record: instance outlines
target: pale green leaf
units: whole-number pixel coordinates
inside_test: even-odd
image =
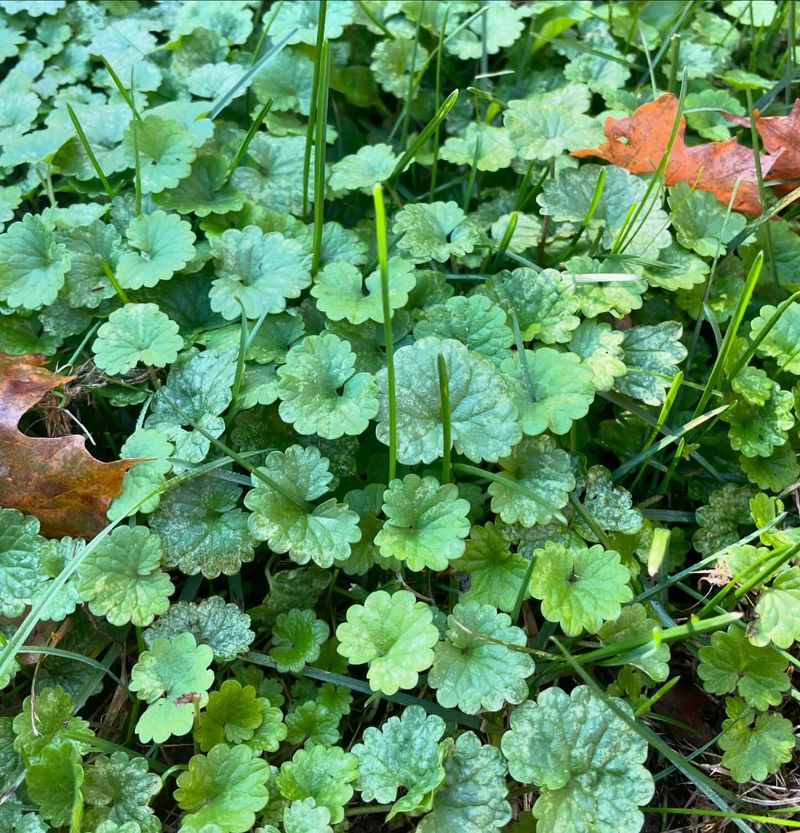
[[[469,578],[469,587],[461,596],[463,602],[473,601],[482,604],[489,604],[506,612],[512,611],[525,580],[528,562],[521,554],[511,552],[510,545],[494,524],[488,523],[481,526],[477,525],[473,526],[462,557],[451,565],[454,571],[466,574]]]
[[[278,671],[285,672],[299,673],[306,664],[312,663],[319,658],[321,645],[329,638],[331,628],[323,621],[317,619],[313,610],[294,609],[278,616],[272,630],[273,643],[268,655],[276,662]]]
[[[358,788],[364,801],[376,801],[383,804],[393,803],[386,818],[390,819],[400,812],[408,813],[428,808],[429,794],[444,782],[443,747],[439,742],[446,728],[443,719],[436,715],[427,715],[421,706],[408,706],[400,716],[390,717],[380,729],[371,726],[364,730],[361,742],[353,747],[353,753],[358,760],[359,772]],[[397,793],[403,787],[405,792],[398,800]]]
[[[245,504],[253,513],[248,520],[251,532],[257,540],[266,540],[274,553],[288,553],[297,564],[305,564],[312,560],[321,567],[329,567],[336,561],[343,561],[349,557],[351,544],[357,542],[361,536],[358,526],[359,516],[333,497],[315,506],[307,504],[328,492],[333,476],[329,470],[329,461],[313,446],[304,449],[296,444],[283,452],[271,452],[266,459],[263,471],[275,484],[277,488],[267,485],[253,474],[253,488],[245,498]]]
[[[242,563],[252,561],[254,542],[248,528],[248,515],[237,506],[243,490],[235,484],[209,475],[192,479],[166,492],[163,496],[159,506],[150,517],[150,528],[161,537],[166,565],[177,568],[187,575],[201,573],[207,578],[216,578],[219,574],[234,575],[240,570]]]
[[[192,634],[198,644],[208,645],[212,650],[216,660],[229,661],[246,652],[256,635],[250,628],[250,617],[241,611],[233,604],[226,604],[224,600],[217,595],[197,602],[189,602],[181,601],[171,605],[168,611],[149,628],[144,633],[145,644],[150,649],[156,639],[172,639],[184,633]]]
[[[618,619],[621,612],[621,604],[632,599],[633,595],[629,585],[630,575],[626,567],[621,564],[619,554],[612,550],[605,550],[599,544],[587,549],[570,549],[558,543],[549,542],[541,549],[537,549],[530,583],[531,595],[541,600],[542,615],[549,621],[558,622],[567,636],[579,636],[584,630],[597,634],[605,621]]]
[[[507,524],[518,523],[525,527],[548,523],[567,502],[569,493],[575,488],[575,479],[572,472],[570,458],[567,452],[557,448],[554,440],[549,435],[533,438],[526,437],[515,447],[511,455],[500,460],[503,478],[521,486],[528,493],[523,493],[502,482],[496,481],[489,485],[488,491],[492,498],[491,509]]]
[[[443,442],[442,435],[438,356],[443,356],[447,368],[452,438],[456,451],[476,462],[484,460],[494,461],[508,454],[521,437],[516,409],[501,375],[489,360],[469,350],[457,340],[426,337],[395,352],[397,413],[398,461],[404,464],[431,463],[441,455]],[[381,370],[376,377],[381,397],[377,436],[382,443],[389,444],[387,371]]]
[[[244,230],[230,229],[211,240],[211,247],[217,266],[216,275],[210,294],[212,310],[219,312],[228,320],[236,320],[243,314],[254,319],[266,313],[272,314],[282,312],[286,307],[287,299],[298,297],[311,281],[309,269],[310,259],[299,242],[288,239],[278,232],[266,234],[256,226],[247,226]]]
[[[448,619],[446,639],[436,645],[433,665],[428,675],[428,684],[436,690],[436,697],[440,704],[448,708],[457,708],[466,713],[473,714],[481,710],[498,711],[507,703],[520,703],[528,697],[528,686],[526,680],[534,671],[534,662],[528,654],[514,650],[512,646],[525,646],[528,638],[523,630],[512,625],[510,617],[489,605],[480,605],[476,601],[455,605]]]
[[[563,353],[548,347],[525,351],[521,362],[519,353],[509,357],[500,366],[511,387],[520,416],[522,431],[529,436],[536,436],[549,430],[558,435],[567,433],[574,421],[587,415],[595,394],[592,369],[583,364],[578,356],[572,353]]]
[[[217,745],[206,755],[195,755],[189,760],[188,769],[177,776],[177,788],[173,794],[179,806],[185,813],[180,830],[186,833],[200,833],[206,824],[215,824],[225,833],[245,833],[251,829],[255,821],[255,814],[267,804],[268,798],[267,783],[269,776],[269,765],[245,745],[230,746],[222,743]]]
[[[422,478],[415,474],[409,474],[402,480],[394,479],[384,493],[383,511],[387,519],[374,539],[384,557],[393,557],[406,564],[411,571],[419,572],[427,568],[436,571],[445,570],[450,562],[464,553],[464,539],[469,534],[470,524],[467,517],[470,507],[468,501],[458,497],[458,488],[452,484],[441,485],[436,478],[429,476]]]
[[[654,325],[635,326],[625,331],[625,338],[623,343],[624,361],[628,372],[616,381],[616,390],[650,405],[660,405],[664,400],[668,389],[677,371],[678,366],[687,355],[686,349],[680,341],[682,326],[674,321],[663,321]]]
[[[178,351],[183,347],[183,339],[179,334],[179,326],[153,304],[130,303],[111,313],[107,321],[99,328],[92,348],[97,366],[110,375],[123,375],[140,363],[155,367],[163,367],[177,360]]]
[[[378,412],[377,386],[372,375],[368,373],[355,373],[356,356],[347,342],[332,334],[317,336],[308,336],[288,352],[285,363],[277,371],[279,380],[278,393],[281,400],[279,411],[281,418],[301,434],[316,434],[326,439],[337,439],[343,435],[357,435],[363,433]]]
[[[502,737],[501,748],[508,761],[511,774],[518,782],[538,785],[541,791],[532,811],[537,821],[536,833],[593,833],[596,829],[612,830],[616,833],[639,833],[644,818],[638,807],[648,802],[654,791],[653,778],[643,765],[648,753],[647,742],[601,700],[595,697],[587,686],[577,686],[569,695],[557,687],[547,688],[535,701],[527,701],[512,712],[509,730]],[[614,705],[632,718],[632,709],[620,699]]]
[[[136,289],[155,286],[159,281],[168,280],[176,272],[184,268],[195,255],[194,242],[196,238],[189,223],[175,215],[159,210],[131,219],[126,231],[127,240],[137,252],[125,252],[120,255],[117,270],[117,278],[124,289]]]
[[[70,255],[65,245],[58,242],[55,233],[39,216],[26,214],[21,221],[13,223],[0,237],[0,301],[5,301],[9,307],[34,310],[54,302],[64,282],[70,263]]]
[[[185,735],[191,731],[195,714],[195,700],[202,706],[207,702],[207,690],[213,682],[214,674],[208,669],[213,657],[212,649],[205,645],[197,645],[191,633],[184,633],[172,639],[155,639],[149,650],[142,652],[137,663],[132,668],[129,689],[149,705],[140,717],[136,725],[136,731],[143,744],[152,741],[162,743],[173,735]]]
[[[480,743],[479,739],[471,732],[465,732],[457,738],[453,749],[445,756],[444,765],[446,776],[444,782],[434,795],[432,811],[422,819],[417,828],[417,833],[449,833],[454,830],[464,833],[497,833],[511,818],[511,809],[506,799],[507,789],[505,782],[506,767],[500,751],[492,745]]]
[[[453,257],[458,257],[471,253],[478,240],[478,231],[455,202],[409,203],[396,214],[392,229],[394,233],[402,235],[397,243],[398,248],[416,262],[431,260],[444,262]]]
[[[372,690],[394,695],[400,688],[409,689],[416,687],[419,673],[431,666],[434,656],[432,649],[438,640],[439,633],[432,621],[432,610],[423,602],[418,602],[410,592],[403,590],[390,594],[380,589],[369,594],[363,605],[352,605],[347,609],[346,620],[337,627],[336,636],[339,641],[338,652],[347,658],[350,664],[369,664],[367,676]]]
[[[79,590],[82,599],[88,602],[93,614],[104,616],[112,625],[123,625],[130,622],[138,627],[149,625],[157,615],[163,614],[169,606],[169,597],[175,589],[167,574],[160,569],[162,556],[161,541],[144,526],[119,526],[97,546],[81,563]]]

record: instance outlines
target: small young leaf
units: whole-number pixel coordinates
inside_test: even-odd
[[[324,622],[316,618],[313,610],[294,609],[278,616],[272,630],[273,646],[269,652],[270,657],[275,661],[280,672],[299,673],[305,665],[318,659],[321,645],[328,639],[330,632],[329,626]]]
[[[622,603],[630,600],[633,595],[629,585],[630,574],[622,564],[618,553],[596,545],[588,549],[570,549],[560,544],[548,542],[544,548],[536,550],[534,567],[531,576],[531,594],[542,601],[542,613],[548,621],[558,622],[568,636],[579,636],[584,629],[591,633],[597,633],[605,622],[619,617]]]
[[[195,700],[203,707],[208,699],[207,691],[213,682],[214,674],[208,669],[214,654],[207,645],[197,645],[193,636],[186,632],[172,639],[155,639],[150,650],[142,652],[137,663],[132,668],[129,689],[137,693],[138,697],[149,704],[136,723],[136,731],[143,744],[152,741],[162,743],[173,735],[185,735],[191,731],[195,714]]]
[[[388,519],[375,537],[375,543],[384,557],[393,557],[406,563],[410,570],[419,572],[427,568],[438,571],[446,569],[450,561],[464,553],[463,539],[469,534],[470,525],[467,517],[470,507],[467,501],[458,497],[458,488],[452,484],[441,485],[434,477],[421,478],[415,474],[409,474],[402,480],[393,480],[384,494],[383,512]]]
[[[434,658],[432,648],[438,641],[439,633],[432,621],[432,611],[424,602],[417,602],[412,594],[404,590],[390,594],[380,590],[369,593],[363,605],[351,605],[347,611],[347,620],[337,627],[336,636],[340,643],[336,649],[352,664],[369,663],[367,676],[372,690],[390,694],[396,693],[400,688],[411,689],[417,684],[419,673],[430,667]]]
[[[266,785],[269,776],[269,765],[245,745],[231,746],[222,743],[217,745],[206,755],[196,755],[191,758],[187,770],[178,775],[174,796],[180,808],[187,812],[183,819],[181,829],[187,833],[200,833],[209,825],[214,825],[225,833],[247,833],[255,823],[255,814],[265,806],[269,798]]]
[[[110,375],[123,375],[141,362],[147,366],[163,367],[177,360],[178,351],[183,347],[183,339],[179,334],[179,327],[154,304],[129,303],[120,309],[114,311],[99,329],[92,348],[97,366]]]

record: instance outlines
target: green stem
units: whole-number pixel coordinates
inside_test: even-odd
[[[394,344],[392,324],[392,312],[390,303],[387,240],[385,209],[382,186],[378,183],[374,186],[373,195],[375,210],[376,238],[381,281],[381,289],[387,373],[389,432],[389,482],[396,477],[397,436],[397,417],[394,354]]]
[[[115,195],[113,189],[104,174],[94,153],[83,129],[71,105],[67,101],[66,105],[68,113],[78,136],[78,138],[86,153],[107,195],[112,199]]]
[[[442,453],[442,483],[450,483],[452,475],[451,464],[451,448],[452,444],[451,429],[451,417],[449,391],[449,377],[445,357],[440,352],[437,359],[442,427],[443,448]]]
[[[248,149],[251,142],[267,115],[273,103],[273,99],[269,98],[253,121],[246,135],[232,161],[229,167],[224,181],[227,183],[241,161]]]
[[[320,0],[315,51],[315,62],[312,86],[309,120],[307,125],[303,164],[303,195],[302,216],[306,216],[308,208],[308,189],[310,173],[311,151],[315,128],[317,102],[319,94],[319,85],[322,61],[321,61],[327,10],[327,0]]]
[[[330,69],[329,58],[329,44],[327,40],[323,40],[320,61],[321,65],[318,92],[314,149],[315,153],[314,186],[314,218],[312,264],[311,269],[312,275],[317,275],[321,259],[322,237],[324,217],[325,189],[325,170],[326,148],[327,114]]]
[[[123,304],[127,304],[130,303],[130,299],[120,285],[106,259],[102,256],[98,256],[98,259],[105,274]]]

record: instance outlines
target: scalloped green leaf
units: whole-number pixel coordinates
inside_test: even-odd
[[[777,714],[759,714],[753,723],[753,715],[749,714],[744,702],[736,698],[729,698],[726,707],[728,719],[723,722],[723,731],[717,743],[723,751],[722,764],[730,769],[731,778],[738,783],[745,783],[751,780],[764,781],[769,775],[778,771],[781,765],[790,761],[795,747],[795,738],[791,721]]]
[[[506,799],[507,789],[505,782],[506,768],[501,752],[492,745],[480,743],[479,739],[471,732],[465,732],[456,739],[454,747],[444,758],[445,781],[435,793],[431,812],[424,816],[417,828],[417,833],[449,833],[454,830],[464,833],[497,833],[511,818],[511,809]]]
[[[353,436],[363,433],[378,412],[378,389],[371,373],[355,373],[356,356],[348,342],[333,334],[307,336],[287,353],[285,363],[278,370],[278,395],[281,400],[279,411],[281,418],[301,434],[316,434],[326,439],[337,439],[343,435]]]
[[[183,339],[179,334],[179,326],[153,304],[130,303],[111,313],[107,321],[99,328],[92,348],[97,366],[110,375],[124,374],[140,363],[155,367],[163,367],[177,360],[178,351],[183,347]]]
[[[162,743],[173,735],[185,735],[191,731],[195,715],[195,703],[202,707],[208,700],[207,690],[213,684],[214,674],[208,669],[213,657],[212,649],[205,645],[197,645],[191,633],[184,633],[172,639],[157,638],[153,641],[150,649],[141,653],[138,661],[132,668],[129,689],[148,705],[136,724],[136,732],[143,744],[152,741]]]
[[[287,238],[279,232],[265,233],[257,226],[248,226],[243,229],[229,229],[211,240],[211,250],[217,264],[216,275],[210,294],[211,308],[228,320],[237,320],[243,313],[249,318],[255,319],[264,314],[281,313],[286,307],[287,299],[297,298],[310,283],[310,259],[299,242]]]
[[[256,636],[250,628],[250,617],[241,611],[233,604],[227,603],[219,596],[214,596],[197,602],[180,601],[171,605],[166,613],[144,632],[145,643],[149,649],[156,639],[173,639],[183,633],[193,634],[197,643],[208,645],[212,650],[215,659],[219,661],[229,661],[246,652]]]
[[[509,730],[502,736],[501,749],[508,760],[511,777],[525,784],[534,784],[540,788],[540,794],[532,810],[537,822],[537,833],[553,833],[568,830],[572,833],[591,833],[599,827],[619,833],[639,833],[644,819],[639,807],[649,801],[654,791],[653,778],[643,765],[648,753],[647,742],[601,700],[595,697],[587,686],[577,686],[569,695],[555,686],[544,690],[536,700],[523,703],[512,712]],[[632,717],[632,709],[624,701],[614,698],[614,705]]]
[[[328,492],[333,476],[329,470],[329,462],[313,445],[305,449],[296,445],[288,448],[285,453],[276,451],[269,454],[262,470],[276,486],[267,485],[253,474],[252,480],[254,488],[245,496],[245,504],[252,512],[248,522],[252,534],[258,540],[266,540],[273,552],[288,553],[295,563],[304,564],[313,561],[321,567],[329,567],[336,561],[344,561],[349,557],[352,544],[360,540],[361,534],[358,526],[359,516],[333,497],[316,506],[308,504]]]
[[[158,507],[152,514],[149,521],[151,529],[161,537],[166,565],[177,568],[187,575],[203,574],[207,578],[215,578],[221,574],[234,575],[240,570],[242,564],[253,560],[254,541],[248,526],[248,514],[238,507],[242,489],[237,485],[218,478],[207,476],[192,479],[169,490],[164,494]]]
[[[88,602],[93,614],[104,616],[112,625],[123,625],[130,622],[138,627],[149,625],[157,615],[163,614],[169,608],[169,597],[175,589],[167,574],[160,569],[162,556],[161,541],[144,526],[128,527],[122,526],[117,528],[83,559],[80,569],[79,591],[83,600]]]
[[[393,232],[401,236],[397,243],[398,248],[417,263],[432,260],[444,262],[453,257],[458,257],[471,253],[478,241],[478,232],[461,208],[454,201],[448,202],[416,203],[406,205],[395,216],[393,224]]]
[[[498,612],[494,607],[473,602],[456,604],[448,618],[447,638],[436,645],[434,661],[428,675],[428,684],[436,690],[436,697],[440,704],[448,708],[457,708],[466,713],[473,714],[483,709],[491,712],[498,711],[507,703],[518,704],[528,697],[528,686],[526,680],[534,671],[534,663],[530,656],[514,647],[525,647],[527,640],[525,632],[512,624],[508,614]]]
[[[698,655],[700,660],[697,671],[706,691],[712,694],[729,694],[737,691],[748,705],[761,711],[780,704],[784,692],[788,690],[790,682],[786,672],[786,662],[776,650],[766,647],[757,647],[749,642],[744,628],[731,625],[725,632],[719,631],[712,635],[710,644],[701,648]]]
[[[549,523],[560,509],[566,505],[570,493],[576,486],[569,454],[557,447],[555,442],[549,435],[533,438],[525,437],[514,449],[511,455],[500,460],[503,478],[524,488],[526,494],[502,482],[494,481],[489,485],[488,492],[492,499],[490,508],[507,524],[518,523],[525,527]]]
[[[439,632],[432,620],[432,611],[425,603],[416,601],[410,592],[403,590],[390,594],[382,590],[369,593],[363,605],[352,605],[348,608],[345,621],[337,627],[336,636],[340,643],[337,647],[338,653],[347,658],[350,664],[369,664],[367,678],[373,691],[379,691],[391,695],[402,689],[415,688],[420,673],[430,667],[434,659],[433,646],[438,642]]]
[[[482,526],[476,525],[472,527],[469,538],[466,542],[464,555],[450,565],[456,573],[464,573],[469,579],[469,585],[461,597],[462,602],[474,601],[481,604],[489,604],[506,612],[511,612],[515,606],[516,600],[526,580],[528,563],[527,559],[519,553],[511,552],[510,543],[495,524],[487,523]]]
[[[267,783],[270,771],[268,763],[244,745],[230,746],[222,743],[215,745],[207,755],[195,755],[189,760],[188,769],[177,776],[177,788],[173,794],[181,810],[187,811],[182,820],[181,830],[187,833],[202,833],[207,824],[213,824],[225,833],[247,833],[255,823],[255,814],[267,804],[268,798]]]
[[[403,480],[393,480],[384,493],[383,511],[387,519],[374,539],[384,557],[393,557],[406,564],[410,570],[417,572],[427,569],[438,571],[446,569],[450,561],[464,553],[464,539],[469,534],[470,524],[467,518],[470,507],[468,501],[458,497],[458,488],[452,484],[441,484],[432,475],[421,478],[415,474],[407,474]]]
[[[523,354],[516,353],[503,361],[500,369],[504,373],[513,394],[520,416],[522,431],[529,436],[536,436],[548,430],[558,435],[567,433],[574,421],[586,416],[595,397],[594,374],[590,367],[582,364],[580,358],[572,353],[563,353],[547,347],[534,350],[525,350]]]
[[[454,296],[443,303],[431,305],[420,312],[419,319],[414,328],[414,337],[418,340],[431,336],[443,339],[454,339],[461,342],[472,351],[484,355],[498,366],[507,355],[513,341],[513,334],[506,322],[506,313],[488,297],[478,294],[469,296]]]
[[[63,284],[70,265],[70,256],[66,246],[58,241],[52,228],[38,215],[26,214],[21,221],[12,223],[0,237],[0,301],[5,301],[9,307],[35,310],[54,302]]]
[[[321,645],[329,638],[330,629],[326,622],[317,619],[313,610],[293,609],[278,616],[272,630],[273,644],[269,652],[270,657],[275,661],[278,671],[285,672],[299,673],[306,664],[312,663],[319,658]]]
[[[620,616],[622,603],[629,601],[634,597],[629,585],[630,575],[626,567],[620,563],[620,555],[599,545],[584,549],[569,549],[564,545],[548,541],[544,547],[535,551],[535,561],[530,581],[530,594],[541,601],[542,614],[548,621],[557,622],[568,636],[579,636],[584,630],[597,634],[605,621],[614,620]]]
[[[358,761],[355,755],[345,751],[339,747],[314,746],[309,749],[299,749],[289,761],[284,762],[277,777],[276,782],[282,796],[292,801],[314,799],[317,805],[326,807],[330,813],[332,823],[337,824],[344,819],[344,807],[351,799],[354,791],[352,784],[359,776]]]
[[[178,121],[151,114],[144,117],[141,121],[133,119],[124,134],[123,145],[129,167],[134,167],[138,144],[138,155],[141,172],[141,185],[143,193],[156,194],[168,189],[174,188],[191,173],[191,165],[197,154],[193,137]]]
[[[363,731],[362,742],[353,746],[353,753],[358,760],[359,772],[358,788],[364,801],[376,801],[383,804],[393,804],[386,817],[390,819],[399,813],[411,813],[429,807],[430,794],[444,782],[446,776],[443,764],[443,747],[440,741],[446,728],[443,719],[436,715],[427,715],[419,705],[406,707],[400,716],[390,717],[380,729],[372,725]],[[405,792],[398,800],[397,793],[403,787]]]
[[[495,461],[508,454],[521,438],[516,409],[500,373],[488,359],[471,351],[458,341],[430,336],[400,349],[395,352],[397,414],[397,458],[402,464],[431,463],[441,455],[443,443],[438,358],[442,355],[447,369],[452,439],[455,450],[477,463],[483,460]],[[381,397],[377,431],[378,440],[387,445],[389,440],[387,371],[381,370],[375,375]]]

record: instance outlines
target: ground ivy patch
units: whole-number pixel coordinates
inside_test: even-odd
[[[633,833],[653,829],[794,829],[797,644],[800,640],[800,428],[800,219],[793,189],[800,174],[797,11],[790,0],[603,3],[458,0],[181,0],[171,3],[0,0],[0,831],[19,833],[364,833],[381,828],[422,833]]]

